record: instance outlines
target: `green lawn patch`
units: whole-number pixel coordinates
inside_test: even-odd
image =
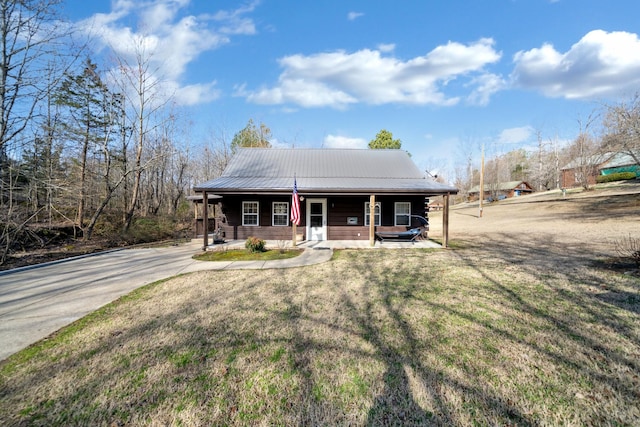
[[[193,258],[200,261],[258,261],[279,260],[291,258],[295,257],[301,254],[304,250],[300,249],[289,249],[279,250],[281,249],[268,250],[261,252],[253,252],[243,249],[228,249],[230,250],[209,251],[194,255]]]

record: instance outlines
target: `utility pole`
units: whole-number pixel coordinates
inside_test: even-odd
[[[482,145],[481,164],[480,176],[479,197],[479,218],[482,218],[483,214],[483,210],[484,188],[484,144]]]

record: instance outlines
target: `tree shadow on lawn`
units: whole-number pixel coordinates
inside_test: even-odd
[[[601,323],[625,333],[628,338],[640,345],[640,341],[636,331],[628,329],[626,323],[615,310],[609,310],[607,305],[597,304],[597,300],[634,313],[640,312],[640,281],[637,277],[624,275],[606,268],[606,263],[600,260],[610,255],[600,251],[596,244],[588,245],[577,242],[570,244],[557,240],[553,234],[515,236],[505,233],[488,236],[484,235],[480,240],[465,242],[470,251],[459,251],[455,253],[464,263],[486,276],[486,271],[497,262],[515,273],[524,272],[532,279],[545,286],[546,290],[576,304]],[[572,286],[561,286],[568,283]]]
[[[398,281],[394,271],[386,271],[382,277],[376,275],[366,262],[355,270],[364,272],[369,287],[363,289],[367,301],[380,300],[391,322],[390,326],[378,326],[374,320],[377,315],[371,311],[372,305],[368,304],[365,311],[358,314],[357,303],[347,295],[343,294],[343,299],[351,311],[355,323],[364,332],[364,336],[376,349],[376,355],[386,366],[384,377],[384,390],[375,399],[374,404],[369,411],[366,426],[393,425],[464,425],[470,420],[455,407],[453,394],[458,394],[471,401],[482,401],[486,412],[477,414],[476,422],[501,423],[521,425],[531,425],[535,423],[517,408],[472,380],[457,378],[444,370],[428,364],[423,358],[425,352],[439,357],[443,356],[435,343],[419,338],[413,324],[409,322],[402,308],[413,299],[425,303],[423,296],[417,297],[423,291],[422,284],[430,281],[432,273],[414,272],[412,277]],[[419,386],[411,385],[406,371],[413,371]],[[390,328],[396,333],[392,340],[383,330]],[[429,409],[422,408],[426,399],[429,403]],[[415,394],[422,387],[421,397]],[[456,403],[465,406],[465,401]]]
[[[536,353],[585,374],[596,390],[607,393],[609,388],[630,402],[637,401],[640,382],[636,373],[640,368],[640,333],[637,315],[640,310],[640,280],[600,269],[594,259],[599,255],[593,247],[588,245],[574,245],[569,249],[564,243],[555,241],[553,235],[541,235],[534,238],[501,234],[492,236],[484,236],[481,244],[471,244],[472,250],[455,252],[455,257],[463,264],[476,270],[497,292],[496,296],[533,319],[538,319],[558,335],[557,341],[576,349],[574,354],[559,347],[541,345],[523,340],[507,329],[495,330],[500,334],[515,342],[527,345]],[[524,274],[528,283],[515,283],[507,279],[510,270]],[[604,412],[590,420],[597,423],[609,419]],[[538,286],[540,291],[527,294],[523,288]],[[497,275],[500,265],[504,266],[505,274]],[[487,323],[486,328],[494,328]]]
[[[571,261],[566,249],[547,240],[528,243],[502,236],[484,243],[492,247],[490,253],[474,248],[441,253],[449,262],[474,270],[487,287],[476,291],[484,298],[502,299],[505,310],[491,315],[498,318],[517,311],[559,336],[551,346],[519,334],[521,318],[505,324],[459,307],[459,301],[434,300],[434,294],[456,291],[438,279],[443,272],[432,269],[430,255],[422,252],[345,251],[347,270],[330,263],[315,267],[256,272],[210,272],[193,274],[201,292],[191,299],[156,311],[146,301],[188,291],[176,288],[177,279],[141,291],[141,299],[131,302],[138,309],[123,316],[120,305],[106,308],[96,317],[99,322],[114,323],[99,335],[84,337],[77,353],[59,354],[55,349],[42,355],[41,368],[11,383],[3,382],[0,391],[0,418],[29,423],[97,423],[175,422],[180,419],[180,407],[164,408],[168,403],[185,406],[185,420],[196,419],[204,424],[251,424],[257,416],[272,416],[275,423],[295,425],[328,424],[391,425],[460,425],[469,423],[533,425],[550,420],[542,414],[531,414],[522,402],[514,402],[479,373],[464,370],[466,361],[431,329],[438,319],[430,318],[428,324],[411,317],[433,314],[464,320],[465,326],[529,350],[533,359],[543,358],[574,372],[585,372],[592,384],[604,384],[625,397],[637,397],[637,385],[631,376],[616,375],[616,365],[637,373],[638,361],[572,322],[582,319],[574,313],[564,313],[553,304],[582,307],[583,314],[624,335],[638,353],[638,329],[581,288],[598,288],[603,276],[579,266],[556,272],[557,265]],[[331,375],[353,363],[362,370],[368,363],[380,368],[374,372],[343,392],[342,401],[322,389],[326,384],[324,369]],[[508,280],[508,267],[525,271],[537,293],[528,294]],[[11,396],[28,396],[28,401],[17,409],[21,415],[3,413]],[[265,401],[246,402],[248,388],[259,394],[274,394]],[[401,263],[408,255],[421,260],[416,267],[408,271]],[[77,380],[62,384],[57,380],[70,370],[78,371]],[[578,353],[575,357],[557,347],[567,341]],[[550,304],[540,307],[533,298],[552,295]],[[305,274],[318,274],[318,283],[304,280]],[[583,418],[598,423],[611,414],[603,413],[601,417]],[[423,311],[404,311],[412,303]],[[434,362],[445,359],[452,369]],[[187,408],[197,408],[196,416],[188,413]],[[390,259],[400,261],[394,265],[383,264]],[[517,368],[517,361],[508,360],[508,365]],[[465,342],[453,342],[463,350]],[[366,408],[350,408],[355,403]]]
[[[351,260],[350,279],[362,284],[356,289],[345,289],[343,278],[328,276],[324,278],[325,283],[337,297],[337,303],[348,320],[342,327],[325,318],[303,315],[314,311],[303,305],[308,304],[313,305],[313,295],[304,302],[299,301],[299,289],[281,288],[281,300],[287,307],[286,312],[295,313],[291,324],[295,329],[290,345],[294,350],[295,365],[303,380],[301,391],[303,403],[300,407],[301,413],[296,419],[306,425],[318,419],[318,414],[333,414],[332,422],[372,426],[388,426],[457,425],[466,424],[453,409],[452,397],[445,395],[445,389],[453,389],[462,394],[488,403],[488,413],[493,413],[493,419],[523,425],[535,424],[516,408],[497,395],[490,395],[485,389],[454,377],[442,370],[426,365],[420,355],[432,344],[420,340],[400,309],[403,298],[411,299],[413,292],[420,286],[418,282],[406,288],[403,283],[401,291],[393,287],[393,272],[380,277],[371,269],[371,258],[355,256]],[[381,364],[385,368],[381,370],[382,388],[372,399],[372,403],[367,412],[366,419],[351,418],[340,405],[314,396],[314,391],[318,386],[317,361],[308,356],[312,353],[338,351],[338,356],[334,363],[339,364],[343,359],[356,358],[360,364]],[[313,327],[328,328],[334,337],[345,333],[353,341],[364,341],[372,348],[368,351],[357,347],[342,346],[337,340],[327,342],[310,339],[309,322]],[[423,407],[425,399],[431,403],[429,408]],[[421,390],[421,396],[416,396],[416,388]],[[380,313],[386,313],[383,319]],[[489,419],[480,415],[480,419]]]

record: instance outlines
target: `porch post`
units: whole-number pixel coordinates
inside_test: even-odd
[[[373,195],[370,195],[370,200],[369,223],[370,223],[369,230],[369,236],[370,246],[374,246],[375,244],[375,195],[371,194]]]
[[[194,210],[194,225],[195,225],[193,237],[197,238],[199,211],[200,209],[198,204],[197,199],[193,200]]]
[[[297,231],[297,226],[294,222],[292,225],[292,247],[296,247],[297,245],[296,237]]]
[[[204,235],[203,250],[206,250],[208,246],[208,232],[209,234],[208,227],[208,195],[206,191],[202,191],[203,199],[203,233]]]
[[[444,194],[443,218],[443,247],[448,248],[449,216],[449,203],[450,193]]]

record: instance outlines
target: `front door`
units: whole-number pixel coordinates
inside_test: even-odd
[[[327,239],[327,203],[326,199],[307,199],[306,210],[307,214],[306,222],[307,226],[307,240],[312,241],[321,241]]]

